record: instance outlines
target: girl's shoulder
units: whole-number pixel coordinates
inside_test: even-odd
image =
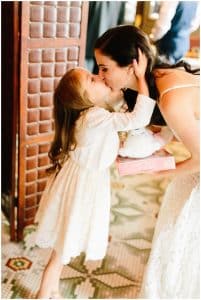
[[[98,106],[94,106],[92,107],[91,107],[87,110],[86,115],[87,117],[92,116],[100,115],[104,115],[109,113],[106,109]]]
[[[94,127],[100,125],[100,123],[102,123],[110,116],[110,112],[103,108],[96,106],[95,106],[88,109],[85,115],[85,121],[87,126],[90,127]]]

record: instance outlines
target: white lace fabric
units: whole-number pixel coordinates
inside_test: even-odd
[[[188,174],[190,175],[179,176],[172,181],[169,186],[163,201],[155,231],[152,245],[152,249],[145,273],[140,296],[141,298],[150,299],[185,299],[200,298],[200,285],[199,281],[200,275],[200,217],[199,211],[200,207],[200,199],[199,174]]]
[[[138,128],[141,124],[145,125],[149,123],[155,105],[155,101],[146,96],[140,95],[137,102],[137,109],[130,113],[110,113],[102,108],[96,107],[91,108],[84,114],[80,117],[76,123],[75,136],[77,143],[76,148],[69,153],[70,158],[64,163],[56,178],[50,177],[46,188],[41,199],[40,205],[35,219],[38,224],[35,240],[36,244],[40,247],[47,248],[52,247],[60,254],[62,263],[67,265],[71,258],[80,255],[81,251],[86,253],[86,259],[96,260],[103,259],[107,249],[109,229],[110,207],[110,183],[109,168],[116,158],[118,153],[119,145],[118,130],[124,130]]]

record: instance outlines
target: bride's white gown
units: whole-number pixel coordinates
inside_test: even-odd
[[[199,241],[200,218],[199,209],[200,194],[199,187],[199,178],[198,174],[179,176],[171,182],[166,192],[160,212],[153,240],[152,249],[146,271],[145,272],[142,288],[140,295],[141,298],[159,299],[166,298],[175,298],[179,299],[200,298],[199,287],[200,286],[199,265],[199,254],[200,256]]]
[[[200,298],[200,204],[199,173],[195,174],[187,174],[178,176],[169,184],[164,197],[159,214],[155,230],[152,244],[152,248],[144,276],[139,298],[152,299],[184,299]]]

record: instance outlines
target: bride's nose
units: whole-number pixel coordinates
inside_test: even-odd
[[[102,71],[100,69],[98,73],[99,78],[102,78],[100,79],[104,81],[105,77],[104,79],[104,75]]]

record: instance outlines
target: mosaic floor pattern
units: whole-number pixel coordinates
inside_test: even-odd
[[[60,283],[60,289],[62,297],[68,299],[109,299],[114,298],[125,299],[133,299],[137,298],[140,288],[144,270],[149,254],[155,224],[164,192],[170,179],[168,178],[154,178],[154,176],[145,174],[141,175],[119,177],[115,165],[111,169],[112,198],[111,209],[110,236],[107,254],[103,260],[99,261],[91,261],[85,262],[85,258],[84,253],[72,260],[71,263],[64,267]],[[35,226],[29,226],[25,229],[23,242],[18,243],[10,242],[9,237],[9,225],[4,217],[2,217],[2,292],[1,299],[34,299],[38,289],[42,272],[49,258],[50,250],[40,249],[34,246],[31,233],[35,230]],[[183,160],[188,154],[179,143],[172,143],[168,150],[174,154],[177,161]]]

